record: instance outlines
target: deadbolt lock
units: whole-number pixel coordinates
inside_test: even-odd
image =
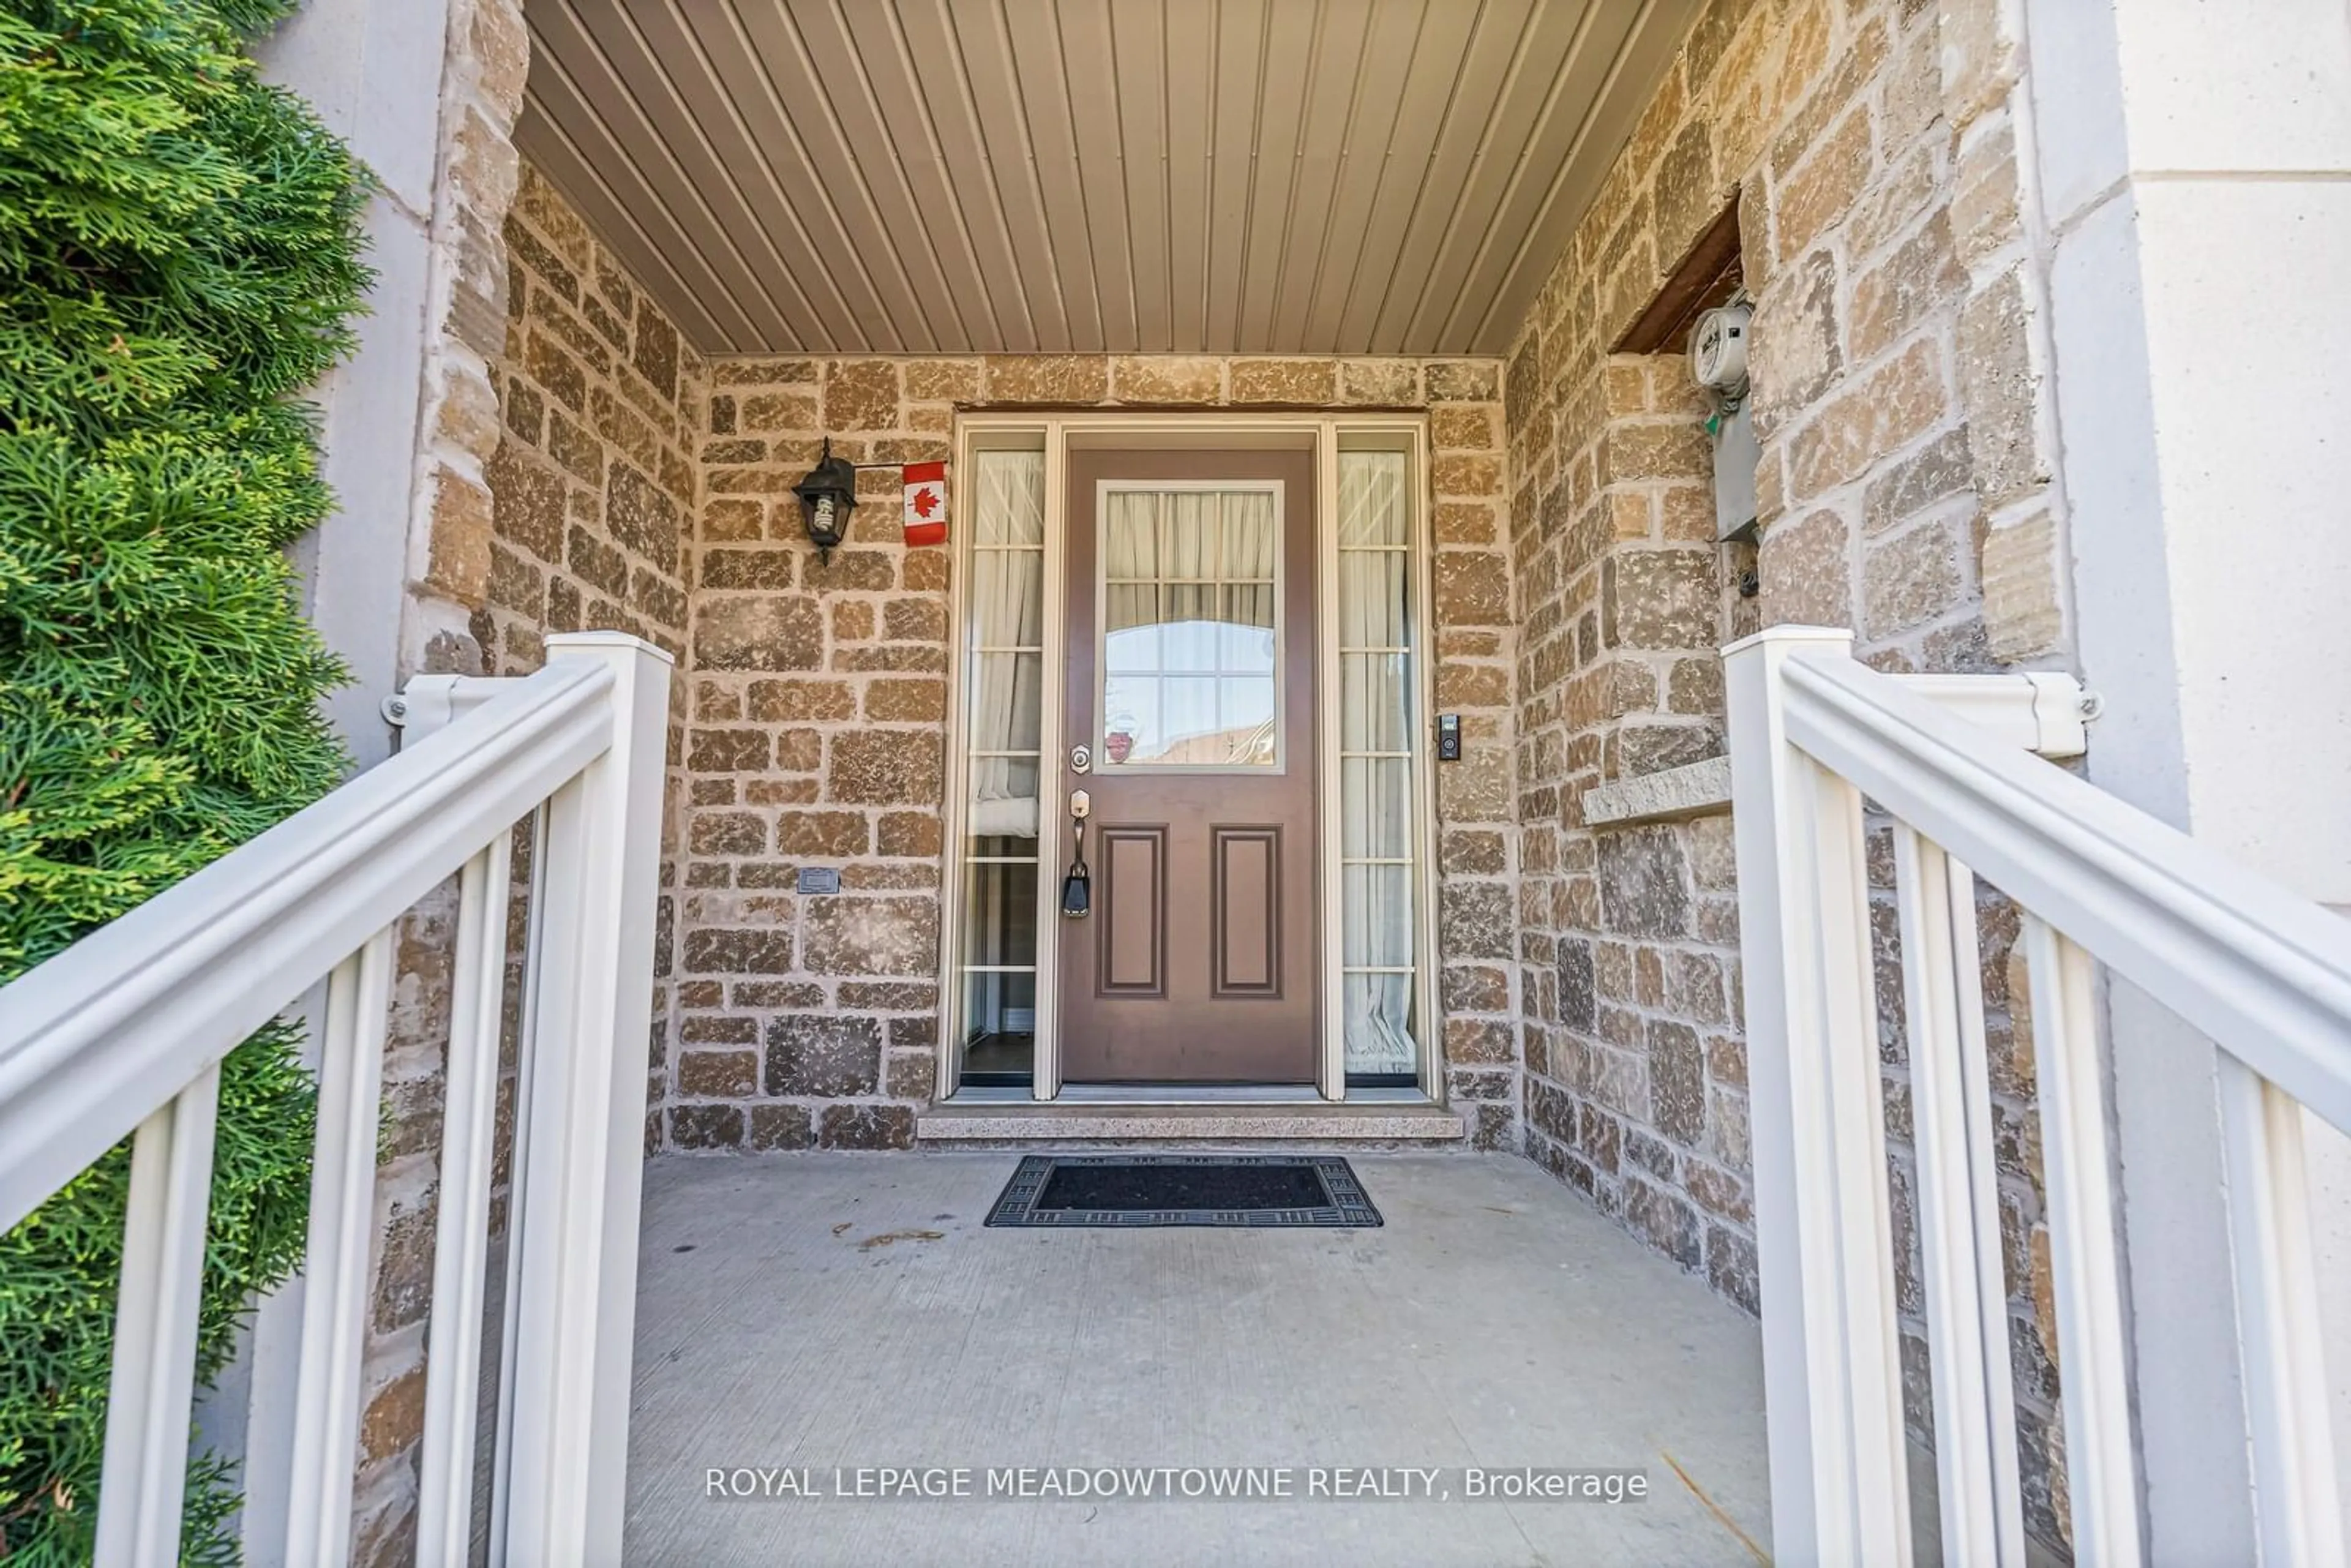
[[[1082,775],[1091,771],[1092,753],[1089,746],[1080,745],[1073,747],[1070,756],[1070,767],[1073,772]]]

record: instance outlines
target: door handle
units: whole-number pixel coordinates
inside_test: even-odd
[[[1084,857],[1083,841],[1085,821],[1091,810],[1091,797],[1085,789],[1075,789],[1070,794],[1069,806],[1072,825],[1072,859],[1065,873],[1060,911],[1065,917],[1082,918],[1090,914],[1090,871]]]

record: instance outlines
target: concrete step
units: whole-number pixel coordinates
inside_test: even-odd
[[[1201,1104],[1019,1103],[1007,1102],[948,1103],[918,1113],[915,1129],[917,1144],[935,1147],[1005,1147],[1038,1145],[1254,1145],[1258,1144],[1429,1146],[1460,1143],[1466,1136],[1464,1117],[1444,1107],[1426,1103],[1237,1103]]]

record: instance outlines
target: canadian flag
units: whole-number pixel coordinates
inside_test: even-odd
[[[946,538],[946,463],[935,462],[904,465],[903,472],[904,494],[904,534],[905,544],[911,547],[943,544]]]

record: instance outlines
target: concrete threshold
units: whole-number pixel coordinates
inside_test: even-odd
[[[1466,1133],[1460,1114],[1432,1103],[1365,1103],[1062,1104],[949,1102],[918,1113],[915,1127],[917,1143],[968,1147],[1049,1143],[1119,1144],[1318,1143],[1422,1145],[1461,1141]]]

